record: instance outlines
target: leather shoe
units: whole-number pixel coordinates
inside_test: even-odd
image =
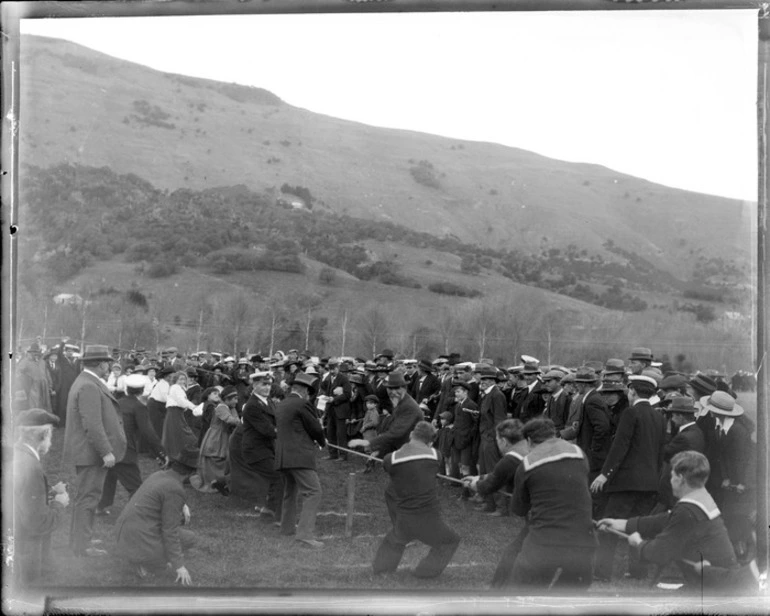
[[[98,557],[107,556],[108,552],[102,549],[93,547],[89,547],[83,552],[82,556],[91,557]]]
[[[313,539],[296,539],[296,541],[300,543],[304,546],[314,549],[320,549],[324,547],[324,543],[320,541]]]
[[[225,480],[223,479],[214,480],[210,483],[210,487],[214,489],[218,492],[223,496],[229,496],[230,491]]]

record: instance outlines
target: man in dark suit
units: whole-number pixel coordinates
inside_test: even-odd
[[[330,377],[325,383],[326,390],[321,392],[331,398],[326,404],[327,422],[327,439],[330,444],[347,448],[347,421],[351,416],[351,406],[352,388],[347,375],[349,368],[348,364],[335,358],[329,359]],[[347,453],[330,447],[327,460],[347,460]]]
[[[671,509],[675,503],[670,480],[670,461],[677,454],[683,451],[695,451],[699,453],[705,453],[705,438],[700,428],[695,421],[696,408],[693,399],[689,396],[678,396],[673,398],[665,410],[670,422],[677,430],[675,435],[664,447],[664,462],[660,475],[658,491],[658,504],[652,513],[657,513]]]
[[[69,338],[64,338],[62,342],[58,347],[59,351],[58,370],[59,370],[58,387],[56,391],[56,405],[55,414],[60,418],[60,427],[64,427],[66,423],[66,416],[68,395],[72,385],[80,372],[80,367],[78,361],[74,355],[81,350],[77,346],[68,342]]]
[[[155,458],[162,464],[166,464],[168,460],[163,451],[163,447],[150,422],[147,408],[139,398],[146,384],[146,376],[139,374],[133,374],[126,377],[126,396],[120,399],[118,403],[126,439],[126,451],[124,457],[108,470],[105,480],[101,497],[96,509],[96,515],[109,515],[109,507],[113,504],[118,480],[131,497],[143,482],[138,464],[138,442],[144,443]]]
[[[87,345],[81,360],[83,370],[74,382],[69,394],[67,408],[67,420],[65,429],[63,459],[75,465],[77,475],[70,538],[71,547],[77,556],[97,556],[106,555],[105,551],[89,546],[92,532],[95,510],[100,499],[107,471],[123,458],[126,450],[126,438],[120,416],[118,401],[112,396],[103,380],[108,374],[113,360],[107,347],[102,345]]]
[[[571,399],[561,384],[561,380],[566,374],[559,370],[549,370],[543,377],[542,382],[544,390],[548,392],[548,396],[545,405],[543,416],[551,419],[558,434],[565,427],[570,406]]]
[[[409,391],[410,396],[418,403],[424,414],[427,421],[432,421],[436,407],[437,407],[441,384],[439,380],[433,373],[433,366],[431,362],[425,359],[420,359],[418,365],[418,374],[412,381]]]
[[[610,431],[610,415],[605,401],[596,388],[598,376],[591,367],[580,367],[577,372],[574,380],[577,391],[575,398],[580,402],[580,415],[576,435],[576,443],[585,452],[589,465],[589,481],[592,482],[600,473],[611,444]],[[603,493],[595,493],[594,498],[594,512],[597,516],[603,508],[605,500]]]
[[[283,508],[281,518],[281,533],[287,535],[295,535],[295,540],[305,546],[317,549],[323,547],[323,543],[315,539],[316,516],[319,508],[322,494],[321,485],[316,469],[316,448],[326,446],[326,441],[323,429],[314,409],[309,400],[315,387],[316,379],[310,375],[300,372],[295,377],[289,394],[276,407],[277,427],[275,466],[284,476]],[[303,500],[297,525],[297,499],[301,493]]]
[[[539,378],[541,371],[535,362],[529,361],[524,364],[521,373],[526,384],[526,390],[520,399],[517,407],[513,414],[524,423],[534,418],[542,415],[544,408],[543,391],[542,384]]]
[[[349,443],[351,447],[363,447],[369,451],[375,456],[382,458],[389,453],[398,449],[406,443],[412,430],[417,423],[423,419],[423,413],[415,401],[407,392],[407,384],[401,372],[392,372],[382,384],[387,390],[390,402],[393,407],[392,419],[386,430],[379,434],[371,440],[361,439],[354,440]]]
[[[273,378],[269,371],[259,371],[252,374],[253,388],[252,393],[243,408],[242,424],[236,428],[236,432],[240,432],[240,446],[239,460],[262,481],[257,491],[259,504],[255,507],[267,521],[270,517],[279,520],[282,512],[283,475],[275,469],[275,444],[277,436],[275,405],[269,396]]]
[[[51,446],[53,427],[59,423],[56,416],[42,409],[31,409],[19,412],[14,419],[18,437],[14,449],[12,482],[13,494],[7,495],[13,503],[13,559],[11,563],[13,578],[21,587],[39,582],[44,562],[50,557],[50,535],[62,521],[64,510],[69,504],[69,498],[64,484],[60,483],[50,489],[55,494],[52,499],[40,459],[47,454]]]
[[[479,364],[475,371],[480,381],[480,392],[483,396],[479,405],[479,431],[480,439],[478,465],[479,474],[491,473],[494,469],[501,456],[496,443],[496,426],[507,419],[507,406],[504,394],[499,389],[497,385],[497,371],[493,366]],[[484,497],[484,504],[480,504],[478,508],[488,513],[504,512],[505,510],[502,497],[490,494]]]
[[[663,449],[665,441],[665,420],[662,414],[650,405],[649,398],[656,393],[657,383],[651,377],[631,375],[628,384],[629,408],[622,413],[616,434],[600,473],[591,484],[591,491],[595,493],[603,491],[608,495],[603,515],[626,518],[649,514],[655,505],[660,474],[663,461]],[[617,535],[603,534],[600,538],[600,547],[597,553],[595,578],[609,581],[612,574],[612,568],[617,539]],[[644,568],[632,562],[629,567],[632,577],[642,577],[645,572]]]

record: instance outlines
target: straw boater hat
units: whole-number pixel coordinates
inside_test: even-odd
[[[736,403],[733,397],[729,393],[722,391],[716,391],[710,395],[700,398],[700,403],[704,410],[708,411],[714,414],[729,417],[736,417],[744,414],[744,409]]]

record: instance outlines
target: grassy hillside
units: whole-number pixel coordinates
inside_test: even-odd
[[[461,141],[414,132],[377,128],[324,116],[288,105],[266,90],[166,74],[101,54],[65,41],[29,36],[22,37],[22,101],[21,162],[47,167],[64,161],[111,168],[119,173],[134,173],[165,190],[242,184],[260,192],[287,183],[308,188],[321,208],[377,220],[388,220],[440,236],[446,234],[496,249],[514,247],[530,252],[574,243],[581,249],[611,256],[603,246],[608,239],[683,279],[689,279],[698,261],[714,257],[736,262],[742,268],[748,261],[749,204],[665,187],[596,166],[559,161],[514,148],[487,143]]]

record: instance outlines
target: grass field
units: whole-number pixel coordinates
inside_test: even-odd
[[[319,453],[318,469],[324,492],[317,523],[317,536],[326,543],[322,550],[311,550],[280,534],[276,527],[260,520],[253,510],[253,504],[215,494],[202,494],[188,486],[186,490],[192,514],[190,528],[198,537],[198,544],[187,553],[186,562],[195,588],[218,589],[296,589],[383,591],[394,590],[433,592],[464,592],[477,593],[486,591],[502,550],[515,536],[522,523],[517,517],[490,517],[474,509],[471,503],[458,500],[460,490],[445,481],[438,481],[443,513],[448,524],[462,536],[462,542],[447,570],[436,580],[422,580],[411,575],[410,571],[427,552],[427,546],[416,543],[407,547],[401,566],[395,574],[373,576],[371,563],[378,545],[390,525],[383,494],[388,479],[379,466],[371,474],[362,473],[365,461],[358,457],[346,462],[326,462]],[[173,586],[173,573],[146,580],[138,579],[115,553],[114,524],[127,499],[127,493],[119,486],[110,516],[96,518],[95,538],[102,540],[109,556],[85,559],[76,559],[68,549],[69,513],[53,537],[51,569],[45,579],[45,586],[56,588],[125,589],[160,588]],[[50,482],[62,480],[73,486],[74,470],[60,466],[62,431],[57,431],[52,449],[45,461]],[[604,595],[662,593],[637,582],[621,580],[612,584],[594,584],[589,592]],[[349,473],[355,473],[355,513],[352,538],[345,537],[346,492]],[[156,463],[144,457],[140,464],[144,477],[157,470]]]

